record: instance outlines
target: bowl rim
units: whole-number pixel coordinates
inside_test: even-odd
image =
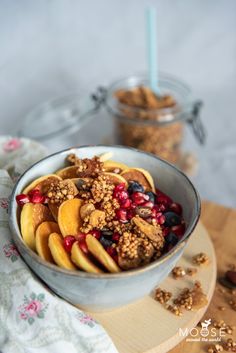
[[[175,166],[168,162],[148,152],[141,151],[135,148],[119,145],[112,145],[112,146],[101,144],[97,144],[95,145],[87,145],[70,147],[51,154],[43,158],[29,167],[20,177],[14,187],[10,196],[9,215],[9,225],[13,238],[13,239],[20,251],[25,252],[38,264],[48,268],[49,270],[56,271],[70,277],[74,277],[100,280],[105,279],[115,279],[136,276],[142,273],[148,272],[150,270],[165,262],[185,246],[188,239],[193,232],[199,220],[201,212],[201,200],[198,192],[189,178],[180,170]],[[128,149],[140,154],[143,154],[151,157],[173,169],[184,178],[193,190],[196,200],[196,214],[193,221],[188,230],[182,238],[170,251],[163,255],[158,259],[150,263],[139,268],[126,271],[122,271],[117,273],[112,273],[94,274],[79,270],[68,270],[60,267],[55,264],[52,264],[44,260],[26,245],[23,240],[20,231],[15,227],[15,222],[19,223],[15,218],[14,207],[16,191],[20,182],[28,173],[32,169],[42,162],[55,156],[64,154],[68,154],[69,151],[74,152],[83,149],[89,148],[90,147],[97,147],[121,149]]]

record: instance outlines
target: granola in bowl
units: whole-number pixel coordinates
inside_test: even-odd
[[[105,273],[116,273],[141,267],[159,258],[177,244],[185,232],[185,221],[182,214],[182,206],[156,187],[151,175],[147,170],[140,168],[132,168],[122,163],[107,159],[102,156],[95,156],[91,158],[80,158],[74,154],[69,154],[66,159],[66,164],[59,170],[52,174],[42,176],[31,183],[15,198],[20,208],[20,216],[21,234],[26,245],[36,252],[40,257],[65,269],[78,270],[96,274]]]

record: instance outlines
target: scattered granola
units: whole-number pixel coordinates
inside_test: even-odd
[[[178,266],[176,268],[175,266],[173,270],[172,271],[172,275],[175,279],[182,278],[186,275],[186,272],[182,267]]]
[[[222,345],[220,344],[213,344],[215,345],[210,345],[207,350],[208,353],[215,353],[222,352],[224,350]]]
[[[204,253],[202,252],[198,254],[193,257],[193,263],[200,266],[203,265],[207,265],[209,262],[209,257]]]
[[[232,352],[236,352],[236,340],[235,342],[232,338],[228,338],[224,346],[224,349],[227,351]]]
[[[155,300],[156,300],[162,304],[166,303],[171,299],[172,295],[172,293],[167,291],[160,288],[157,288],[155,292]]]
[[[187,268],[186,270],[186,274],[189,276],[194,276],[197,272],[197,268]]]
[[[235,312],[236,310],[236,300],[229,300],[229,304],[232,310],[233,309]]]

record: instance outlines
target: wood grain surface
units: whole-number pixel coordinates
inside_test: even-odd
[[[191,312],[187,312],[181,317],[177,317],[167,311],[163,308],[150,297],[146,297],[139,302],[130,305],[124,308],[118,309],[108,313],[100,313],[92,314],[104,327],[112,338],[120,353],[161,353],[165,352],[178,353],[200,353],[206,352],[210,343],[202,342],[188,342],[185,340],[178,344],[181,340],[178,331],[179,327],[186,328],[190,328],[196,326],[198,321],[206,319],[224,319],[227,324],[236,324],[235,320],[236,312],[231,309],[228,304],[229,296],[227,293],[222,294],[218,289],[222,286],[218,285],[214,291],[216,268],[214,261],[214,250],[211,242],[213,242],[216,253],[218,266],[218,274],[222,274],[228,269],[228,265],[236,262],[235,259],[236,251],[235,244],[236,236],[235,232],[236,228],[236,211],[225,208],[208,202],[204,202],[202,212],[201,220],[207,229],[212,241],[209,240],[209,236],[204,228],[199,224],[196,230],[198,236],[193,235],[179,263],[184,266],[189,266],[191,256],[200,251],[205,251],[211,259],[211,265],[207,268],[199,270],[195,278],[201,280],[203,288],[210,299],[214,292],[214,296],[206,313],[205,308],[200,310],[196,313]],[[181,287],[193,282],[194,278],[188,279],[182,279],[178,282],[169,277],[160,286],[173,292],[179,291]],[[224,306],[226,311],[220,311],[219,306]],[[179,345],[172,349],[177,344]]]
[[[230,264],[236,264],[236,210],[231,209],[208,202],[203,202],[201,219],[212,239],[216,254],[217,260],[217,267],[218,277],[224,274]],[[231,309],[228,303],[229,299],[232,297],[226,289],[226,293],[221,293],[222,286],[217,283],[212,300],[208,309],[203,318],[209,319],[210,318],[218,320],[223,320],[228,324],[236,326],[236,312]],[[178,346],[171,350],[170,353],[206,353],[210,343],[196,342],[186,342],[186,340],[181,342]],[[224,311],[219,310],[220,306],[226,307]],[[236,339],[236,328],[234,331],[233,338]],[[229,335],[225,338],[231,337]]]

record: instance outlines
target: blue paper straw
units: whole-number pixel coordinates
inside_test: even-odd
[[[153,8],[148,8],[147,11],[146,23],[147,29],[147,47],[148,61],[148,65],[149,83],[152,90],[154,92],[158,95],[160,95],[160,90],[158,86],[158,69],[157,48],[157,36],[156,15],[156,10]]]

